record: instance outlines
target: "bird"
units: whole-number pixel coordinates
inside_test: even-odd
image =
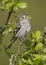
[[[28,33],[31,29],[30,19],[28,15],[23,14],[23,16],[22,14],[19,18],[19,21],[14,31],[14,33],[9,45],[8,44],[7,49],[10,48],[11,48],[11,47],[14,42],[15,41],[19,38],[20,39],[24,39]]]

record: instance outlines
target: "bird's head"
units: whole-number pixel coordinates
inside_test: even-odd
[[[30,17],[24,14],[20,16],[19,20],[22,21],[26,21],[30,19]]]

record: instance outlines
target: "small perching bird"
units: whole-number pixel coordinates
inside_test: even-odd
[[[16,39],[21,38],[19,39],[24,39],[24,38],[30,30],[31,28],[30,20],[28,16],[26,15],[21,15],[19,18],[19,22],[17,26],[14,31],[14,33],[17,33],[13,35],[13,38],[12,38],[10,43],[8,47],[6,48],[10,48],[12,44],[13,44]]]

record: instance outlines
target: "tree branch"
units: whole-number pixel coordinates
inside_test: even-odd
[[[11,15],[13,11],[14,5],[10,8],[12,9],[9,11],[7,19],[5,25],[7,25],[11,16]]]
[[[10,61],[9,65],[15,65],[17,60],[17,58],[20,52],[21,48],[21,47],[23,44],[24,43],[20,42],[17,53],[16,55],[14,54],[12,54],[10,59],[8,60]],[[13,61],[14,61],[14,62],[13,63]]]

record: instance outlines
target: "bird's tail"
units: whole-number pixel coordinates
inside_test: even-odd
[[[17,37],[13,37],[10,42],[10,43],[7,48],[8,49],[9,47],[9,50],[16,39],[17,41]]]

